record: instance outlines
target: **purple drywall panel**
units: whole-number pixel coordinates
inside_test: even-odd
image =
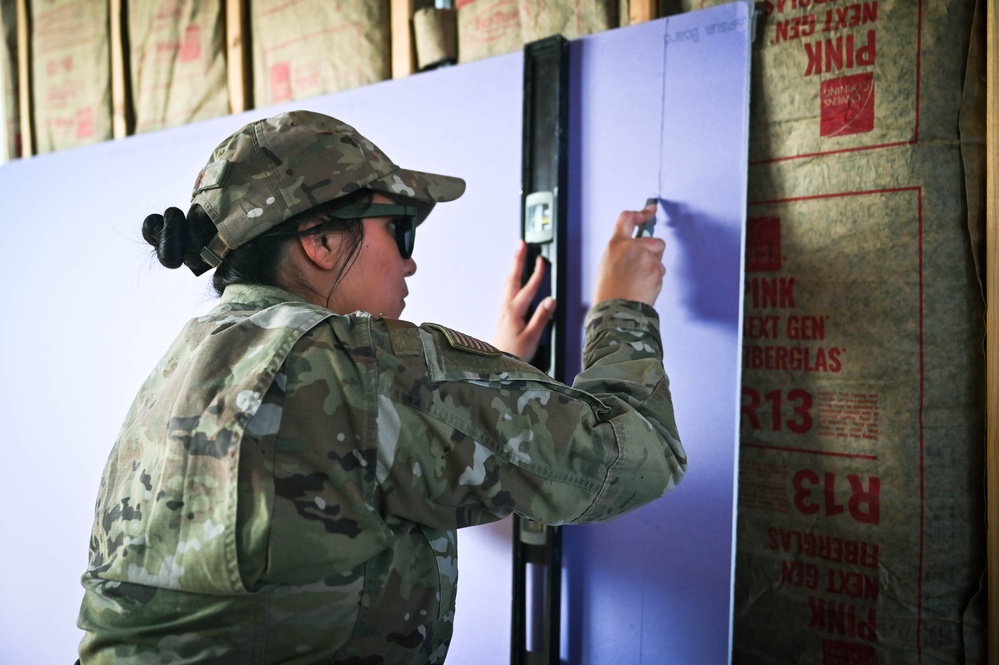
[[[0,486],[0,503],[5,506],[5,546],[0,548],[0,568],[6,573],[0,596],[0,663],[34,664],[73,663],[81,633],[75,626],[96,496],[103,466],[135,392],[186,321],[214,304],[207,275],[197,280],[185,269],[167,271],[156,263],[139,232],[143,217],[172,205],[186,210],[196,175],[220,139],[251,120],[299,107],[324,112],[349,122],[404,166],[463,176],[468,182],[467,194],[455,203],[441,205],[419,230],[415,256],[419,266],[406,315],[417,320],[436,320],[491,339],[504,278],[519,240],[522,55],[518,54],[359,88],[329,96],[0,165],[4,236],[0,246],[0,273],[5,284],[5,313],[0,319],[0,363],[7,379],[0,386],[7,472]],[[474,602],[458,629],[470,641],[508,649],[510,603],[502,598],[494,603]],[[462,577],[475,581],[475,562],[490,558],[509,561],[508,525],[482,530],[485,554],[466,547],[472,569]],[[509,575],[509,563],[495,563],[480,572],[491,582]]]
[[[665,285],[657,303],[678,426],[689,460],[689,472],[678,488],[660,501],[609,523],[565,528],[567,635],[562,657],[572,663],[723,663],[728,660],[738,422],[743,229],[746,205],[750,37],[747,4],[736,3],[589,37],[572,44],[574,103],[570,219],[578,222],[582,239],[581,294],[590,294],[604,243],[621,208],[639,208],[650,195],[663,199],[654,234],[667,242]]]

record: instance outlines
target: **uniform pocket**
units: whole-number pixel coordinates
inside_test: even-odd
[[[438,619],[445,620],[453,620],[456,596],[458,574],[457,561],[456,530],[436,530],[420,526],[422,532],[435,556],[438,575],[438,582],[439,604]]]

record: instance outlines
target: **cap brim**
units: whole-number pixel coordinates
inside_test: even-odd
[[[382,177],[367,184],[367,188],[400,198],[412,201],[417,208],[417,223],[421,223],[429,214],[436,203],[452,201],[460,197],[465,191],[465,181],[460,178],[399,168]]]

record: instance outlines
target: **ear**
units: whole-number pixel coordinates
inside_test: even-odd
[[[332,270],[336,264],[337,254],[336,247],[337,239],[326,233],[315,235],[304,235],[298,236],[298,241],[303,251],[316,268],[323,270]]]

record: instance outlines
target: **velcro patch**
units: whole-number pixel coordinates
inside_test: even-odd
[[[411,356],[418,356],[423,354],[423,349],[419,331],[416,325],[409,322],[393,319],[383,319],[389,333],[393,353],[398,357]]]
[[[204,191],[220,187],[224,182],[229,171],[230,163],[226,160],[221,160],[212,162],[206,166],[199,172],[194,188],[195,195]]]
[[[468,352],[484,356],[496,356],[503,355],[501,351],[489,344],[478,339],[443,326],[438,324],[431,323],[427,323],[423,326],[439,331],[444,336],[451,347],[457,350]]]

